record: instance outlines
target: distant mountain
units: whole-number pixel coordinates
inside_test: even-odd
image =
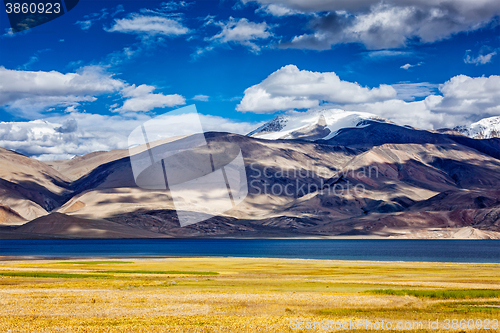
[[[493,116],[495,117],[484,118],[479,121],[467,126],[467,125],[458,126],[452,129],[472,138],[479,139],[500,138],[500,116]]]
[[[369,114],[336,110],[324,110],[302,114],[282,115],[246,136],[213,132],[204,134],[210,144],[220,141],[236,143],[241,150],[245,163],[249,194],[243,202],[221,215],[182,228],[169,191],[143,189],[136,186],[127,150],[96,152],[70,160],[43,163],[0,147],[0,238],[161,237],[301,237],[350,236],[416,238],[500,238],[500,138],[474,139],[453,131],[428,131],[397,125]],[[288,140],[266,140],[270,138],[284,138]]]
[[[328,140],[335,136],[341,128],[361,128],[367,126],[369,121],[375,121],[379,122],[390,123],[390,121],[370,113],[360,112],[351,112],[338,109],[324,109],[305,112],[297,112],[284,115],[279,115],[275,118],[257,129],[247,134],[247,136],[255,137],[265,139],[299,139],[313,141],[321,139]]]

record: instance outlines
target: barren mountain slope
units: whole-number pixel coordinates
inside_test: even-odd
[[[47,161],[45,163],[72,181],[76,181],[90,172],[99,166],[103,164],[127,157],[129,154],[128,150],[115,150],[111,151],[99,151],[87,154],[83,156],[78,156],[69,160]]]
[[[165,237],[166,236],[144,230],[129,227],[125,225],[103,220],[87,220],[58,213],[51,213],[51,214],[38,218],[17,228],[16,231],[25,234],[32,234],[38,236],[55,236],[73,238],[145,238]]]
[[[6,206],[2,205],[0,205],[0,224],[3,225],[16,225],[22,223],[27,221],[16,212],[10,208]]]
[[[478,194],[480,190],[493,191],[500,185],[500,164],[498,160],[465,146],[460,145],[446,137],[436,139],[437,144],[381,144],[370,149],[351,149],[335,145],[288,141],[268,141],[234,135],[230,137],[237,142],[241,148],[246,162],[249,185],[249,195],[244,202],[225,214],[239,219],[245,226],[261,231],[265,228],[295,233],[324,234],[320,226],[333,224],[339,226],[329,231],[345,233],[365,225],[367,216],[380,214],[386,217],[414,209],[426,211],[426,200],[434,199],[427,209],[434,210],[460,206],[460,199],[453,206],[448,199],[439,199],[440,192],[467,191]],[[130,170],[125,159],[105,165],[110,169],[89,175],[89,180],[99,174],[106,174],[105,180],[75,198],[60,211],[69,208],[68,214],[89,218],[100,218],[107,217],[119,222],[118,216],[133,224],[124,214],[141,208],[145,213],[149,210],[170,210],[174,208],[167,192],[148,191],[130,186],[133,182]],[[292,195],[273,193],[272,189],[274,185],[287,186]],[[213,231],[209,234],[223,235],[237,231],[220,225],[220,233]],[[348,182],[351,186],[362,185],[362,193],[346,192]],[[419,220],[425,225],[432,225],[433,214],[429,214]],[[471,205],[478,196],[472,196],[462,208],[476,207]],[[335,185],[339,189],[344,186],[344,193],[334,192]],[[218,133],[209,135],[210,140],[217,140]],[[69,210],[78,200],[77,209]],[[170,228],[166,224],[164,232],[169,233]],[[382,233],[387,236],[396,232]],[[404,229],[412,226],[400,225]],[[366,230],[362,228],[368,234],[373,228]],[[395,141],[389,137],[387,141]]]
[[[20,185],[4,181],[2,187],[7,198],[31,204],[54,195],[54,202],[62,202],[57,213],[17,229],[24,234],[48,235],[52,234],[67,237],[115,237],[127,234],[135,228],[140,236],[148,237],[150,232],[165,236],[186,237],[239,236],[246,237],[308,235],[369,235],[407,237],[410,230],[417,235],[437,235],[431,228],[443,229],[456,228],[447,236],[494,237],[499,228],[498,201],[500,181],[500,161],[495,158],[497,139],[483,140],[466,139],[463,143],[453,135],[432,132],[367,120],[366,126],[340,129],[333,139],[313,142],[292,140],[266,140],[231,134],[207,133],[206,138],[210,143],[227,140],[238,144],[245,160],[249,193],[244,202],[222,215],[188,227],[180,228],[169,191],[145,190],[135,185],[129,157],[123,157],[124,151],[96,153],[69,161],[50,163],[73,179],[82,176],[72,182],[55,170],[35,171],[38,183],[51,179],[50,189],[61,188],[60,195],[47,191],[40,194],[33,185],[31,195]],[[15,171],[3,172],[11,180],[15,179]],[[14,206],[3,203],[16,211],[25,218]],[[459,228],[474,227],[473,231]]]
[[[6,149],[0,147],[0,204],[7,206],[16,211],[19,215],[28,220],[44,215],[53,209],[61,205],[71,193],[70,186],[70,180],[55,170],[44,163]]]

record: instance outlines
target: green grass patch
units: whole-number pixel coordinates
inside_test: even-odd
[[[391,295],[402,296],[409,295],[417,297],[421,297],[443,299],[456,299],[479,298],[493,298],[500,297],[500,290],[478,289],[449,290],[410,290],[404,289],[400,290],[388,289],[379,289],[375,290],[370,290],[366,292],[368,293],[382,295]]]
[[[107,260],[104,260],[100,261],[74,261],[68,262],[70,261],[64,262],[56,262],[52,264],[71,264],[88,265],[92,265],[111,264],[132,264],[135,262],[129,261],[121,261]]]
[[[459,303],[451,303],[443,304],[443,307],[450,309],[455,313],[466,313],[477,312],[490,313],[494,313],[498,314],[500,311],[500,306],[497,304],[480,303],[476,302],[470,303],[463,302]]]
[[[321,309],[314,312],[320,315],[337,316],[344,316],[363,315],[370,314],[374,311],[370,310],[360,309],[348,309],[337,308],[333,309]]]
[[[0,272],[0,276],[19,277],[47,278],[98,278],[100,279],[105,278],[113,278],[113,275],[95,274],[89,274],[67,273],[43,272]]]
[[[129,274],[149,274],[182,275],[219,275],[219,273],[217,272],[205,271],[174,271],[176,270],[168,271],[159,271],[139,270],[107,270],[103,271],[97,271],[95,272],[106,273]]]

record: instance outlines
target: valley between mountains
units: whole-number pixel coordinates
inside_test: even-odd
[[[137,238],[168,237],[359,237],[500,239],[500,139],[495,137],[496,130],[483,131],[479,136],[477,127],[468,132],[463,128],[428,131],[396,124],[369,114],[334,110],[323,110],[294,116],[280,116],[246,136],[224,133],[210,132],[205,134],[208,143],[225,140],[239,145],[245,162],[249,194],[243,202],[225,213],[196,224],[181,227],[169,191],[141,189],[135,185],[128,149],[92,153],[69,160],[42,162],[0,147],[0,238]]]

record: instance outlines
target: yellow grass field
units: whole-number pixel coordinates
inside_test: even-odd
[[[500,264],[369,262],[250,258],[169,258],[162,259],[28,260],[12,260],[0,261],[0,332],[292,332],[363,331],[386,329],[390,323],[394,330],[409,332],[474,332],[495,332],[500,318]],[[439,329],[429,328],[429,319],[433,323],[437,322]]]

